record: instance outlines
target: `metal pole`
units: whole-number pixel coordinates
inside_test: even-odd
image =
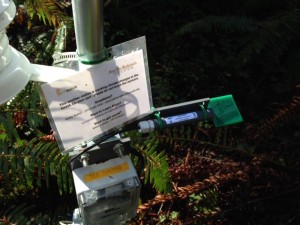
[[[105,59],[104,36],[103,8],[103,0],[72,0],[73,18],[74,18],[75,32],[77,48],[77,52],[80,62],[84,64],[95,64],[100,62]]]

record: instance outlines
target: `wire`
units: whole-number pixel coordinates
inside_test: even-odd
[[[107,133],[93,141],[95,143],[83,149],[82,152],[81,152],[69,160],[68,164],[70,164],[76,159],[93,148],[97,146],[108,139],[120,133],[127,131],[138,129],[138,122],[152,117],[153,115],[153,113],[149,113],[151,114],[144,115],[136,121],[134,121],[120,128],[111,130],[109,133]]]
[[[69,225],[74,223],[71,221],[59,221],[59,225]]]
[[[101,143],[114,136],[118,133],[120,132],[114,131],[111,132],[101,137],[96,141],[95,142],[95,143],[85,148],[82,152],[78,154],[74,157],[69,160],[68,164],[71,164],[75,159],[79,158],[79,157],[93,148],[97,146]]]

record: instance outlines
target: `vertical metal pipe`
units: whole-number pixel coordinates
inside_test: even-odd
[[[100,62],[105,59],[104,36],[103,8],[103,0],[72,0],[72,6],[75,29],[77,52],[80,62],[86,64],[94,64]]]

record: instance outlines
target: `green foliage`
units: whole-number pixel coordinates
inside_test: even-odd
[[[167,193],[173,192],[172,191],[171,177],[169,172],[168,167],[167,157],[165,151],[158,151],[159,141],[155,133],[151,133],[146,139],[142,138],[140,132],[130,132],[129,135],[132,140],[132,146],[136,151],[142,155],[145,166],[144,181],[145,184],[149,183],[152,184],[155,189],[160,192]],[[137,159],[140,160],[142,159]]]
[[[53,61],[52,55],[55,53],[61,52],[66,49],[66,45],[67,31],[66,25],[62,25],[62,26],[56,29],[57,30],[50,29],[46,31],[41,31],[41,33],[34,35],[33,34],[34,38],[32,38],[32,33],[31,35],[17,34],[18,39],[18,43],[14,45],[17,49],[21,52],[33,63],[45,65],[51,65]]]
[[[39,98],[35,85],[31,83],[17,96],[5,105],[0,107],[0,176],[2,179],[0,183],[11,184],[1,186],[0,191],[0,196],[3,201],[7,201],[19,195],[23,195],[30,190],[34,190],[43,186],[50,187],[50,178],[53,176],[57,178],[57,183],[61,194],[72,192],[73,188],[72,177],[67,164],[68,157],[61,154],[56,143],[52,140],[48,140],[44,138],[47,134],[43,132],[50,132],[44,128],[46,119],[42,106],[40,105]]]
[[[7,33],[10,39],[10,44],[25,55],[32,63],[51,65],[53,61],[52,56],[54,54],[66,50],[67,46],[67,38],[72,38],[74,27],[72,19],[68,14],[65,8],[70,6],[70,3],[53,0],[45,1],[25,1],[25,7],[22,5],[24,1],[14,1],[18,7],[18,12],[13,23],[7,28]],[[73,48],[73,43],[70,42],[68,47]],[[39,15],[40,19],[36,18],[36,15]],[[26,23],[30,24],[26,28]],[[48,11],[44,12],[46,8]]]
[[[203,214],[209,214],[217,210],[218,202],[218,195],[215,190],[209,190],[196,194],[194,193],[189,196],[189,201],[196,215],[198,213]]]
[[[244,49],[241,51],[240,56],[245,61],[243,62],[248,62],[251,57],[252,60],[252,56],[260,55],[264,56],[265,52],[270,50],[272,52],[276,51],[277,54],[273,56],[274,63],[278,63],[280,59],[295,39],[298,39],[300,33],[300,29],[298,28],[300,24],[300,12],[293,10],[288,12],[277,15],[275,15],[267,20],[260,23],[260,28],[250,36],[249,41]],[[272,50],[276,45],[276,49]]]
[[[298,3],[291,1],[271,5],[269,2],[250,1],[238,2],[229,1],[225,3],[221,1],[205,2],[188,1],[188,3],[177,6],[175,2],[166,6],[160,4],[164,13],[159,24],[155,24],[155,15],[152,24],[147,25],[146,34],[155,37],[156,30],[163,30],[160,34],[167,38],[168,42],[167,48],[165,48],[166,42],[155,41],[155,46],[151,48],[163,56],[156,59],[157,65],[151,79],[153,85],[154,100],[159,102],[163,98],[170,102],[196,99],[202,96],[215,96],[235,91],[237,96],[242,96],[246,92],[250,94],[245,101],[252,98],[254,103],[259,104],[266,89],[274,91],[280,98],[290,90],[278,87],[277,82],[293,86],[299,83],[299,62],[299,44],[298,40],[300,35],[299,28],[299,16]],[[174,9],[178,9],[177,17],[173,17],[169,9]],[[179,17],[185,11],[190,11],[187,16]],[[185,92],[180,91],[182,86],[187,87]],[[243,88],[239,85],[245,80]],[[192,9],[189,4],[195,4]],[[165,97],[168,91],[169,97]],[[169,33],[164,36],[163,32]],[[151,13],[155,14],[154,9]]]
[[[58,1],[56,0],[26,0],[26,8],[30,16],[30,18],[32,18],[36,15],[38,16],[39,20],[43,21],[46,26],[47,22],[50,25],[56,26],[68,20],[70,20],[70,18],[66,16],[66,14],[64,11],[65,6]],[[31,23],[29,23],[29,28],[31,25]]]
[[[33,189],[37,187],[41,188],[45,184],[49,189],[50,183],[50,176],[57,176],[57,183],[61,194],[71,192],[73,191],[72,176],[69,170],[67,162],[69,157],[61,155],[61,154],[55,142],[41,141],[37,138],[34,138],[29,141],[19,139],[15,144],[11,142],[17,140],[16,135],[5,129],[6,134],[0,142],[0,147],[2,151],[2,155],[0,157],[0,174],[3,178],[3,182],[7,183],[18,184],[15,186],[5,186],[1,189],[5,194],[13,189],[18,195],[18,189],[21,188]],[[1,116],[0,118],[2,122],[5,117]],[[13,133],[17,131],[15,129]]]
[[[42,190],[46,189],[54,194],[55,190],[61,195],[73,192],[73,181],[71,172],[68,165],[68,155],[62,155],[52,136],[48,134],[49,128],[46,116],[39,100],[39,96],[34,83],[29,83],[23,91],[5,105],[0,106],[0,200],[0,223],[7,221],[14,224],[57,224],[59,219],[58,214],[54,214],[55,210],[53,207],[46,212],[41,211],[48,207],[38,205],[30,203],[35,199],[39,199]],[[19,202],[18,199],[24,199]]]
[[[170,215],[161,214],[159,217],[159,221],[160,219],[159,223],[156,224],[177,224],[178,224],[178,222],[176,223],[176,220],[179,216],[179,212],[175,211],[173,211],[168,214]],[[181,225],[181,222],[180,224]]]
[[[41,225],[39,224],[47,225],[56,225],[63,219],[67,218],[66,214],[69,212],[69,208],[68,203],[63,203],[59,205],[56,209],[49,209],[49,207],[38,203],[25,203],[20,201],[16,201],[15,203],[6,207],[0,208],[0,225],[14,224],[19,225]]]
[[[196,32],[200,32],[207,33],[216,31],[220,32],[231,33],[251,33],[257,30],[258,28],[258,22],[248,17],[236,16],[214,16],[210,15],[208,16],[203,18],[199,20],[188,23],[176,31],[175,36],[175,37],[179,38],[180,36],[185,35],[191,34]]]
[[[36,216],[32,219],[26,215],[29,212],[36,208],[36,206],[34,205],[28,205],[23,203],[23,204],[11,206],[2,210],[0,210],[0,225],[11,224],[25,225],[30,224],[42,224],[40,223],[46,224],[49,219],[47,216],[40,215]]]

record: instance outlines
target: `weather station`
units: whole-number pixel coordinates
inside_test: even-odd
[[[153,107],[145,36],[107,48],[104,47],[103,0],[72,0],[72,6],[74,21],[77,51],[73,52],[63,53],[53,56],[54,60],[53,66],[31,64],[25,56],[10,45],[5,29],[12,21],[16,12],[16,6],[12,0],[0,0],[0,104],[4,104],[20,92],[30,80],[39,82],[39,93],[59,147],[62,153],[70,155],[70,162],[78,204],[78,208],[74,210],[73,221],[60,223],[65,224],[83,225],[122,224],[136,216],[141,188],[139,179],[130,157],[130,139],[122,135],[127,130],[139,130],[142,134],[178,125],[200,121],[212,121],[216,127],[231,125],[242,121],[241,115],[235,103],[232,95],[210,98],[206,98],[158,108]]]

